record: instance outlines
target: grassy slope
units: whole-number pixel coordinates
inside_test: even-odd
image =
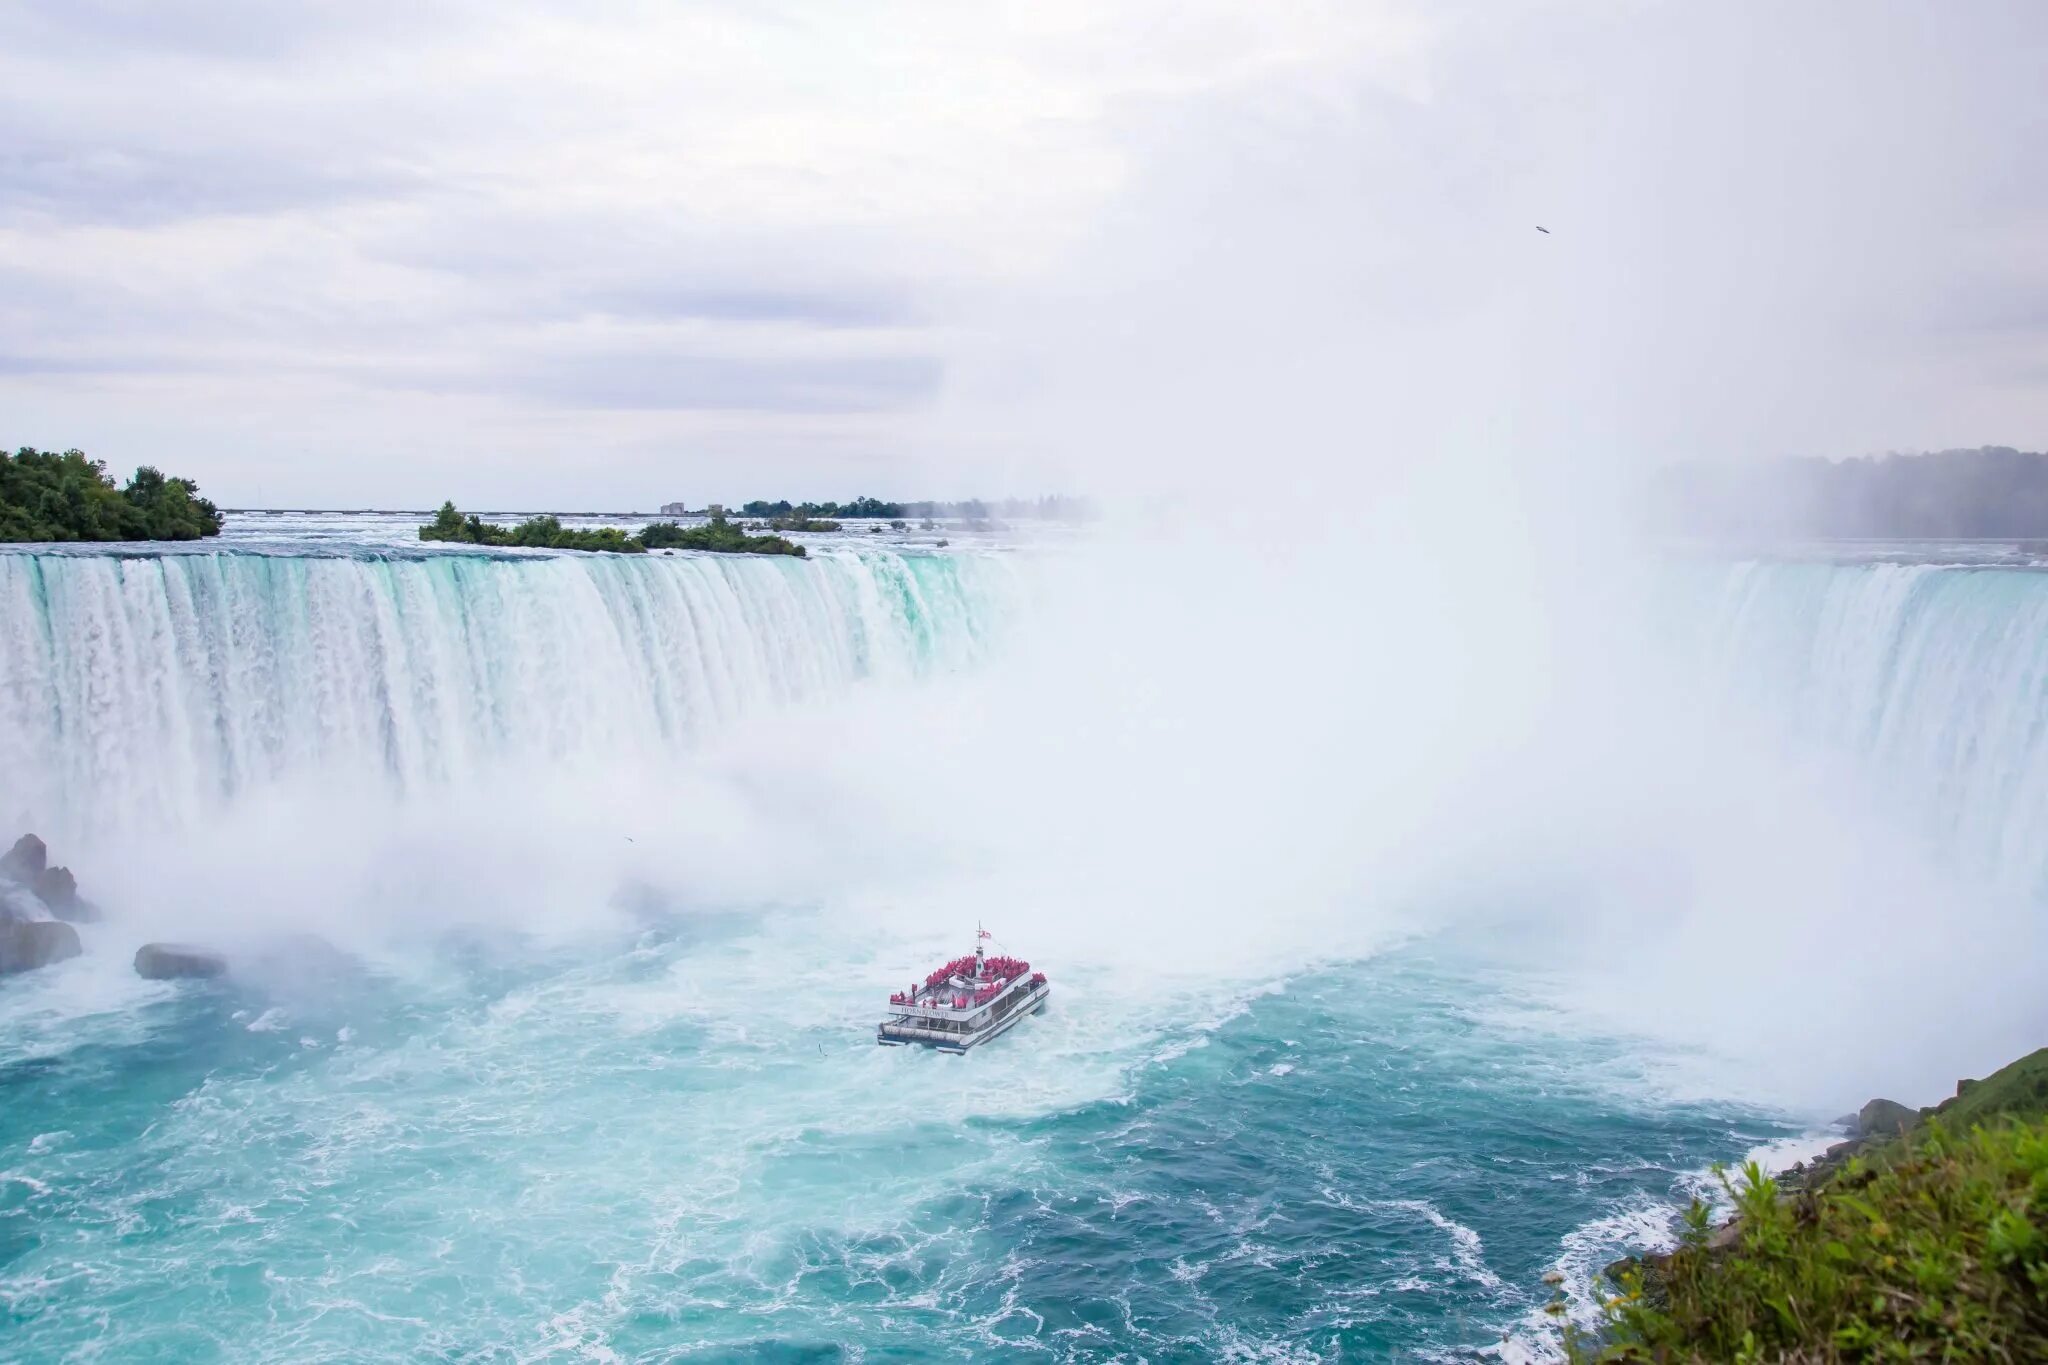
[[[1751,1165],[1730,1187],[1739,1220],[1717,1238],[1703,1206],[1691,1209],[1683,1247],[1649,1271],[1632,1271],[1608,1309],[1609,1326],[1600,1343],[1572,1342],[1576,1361],[2048,1361],[2048,1048],[2009,1065],[1923,1115],[1920,1125],[1906,1136],[1864,1147],[1812,1188],[1788,1190]]]
[[[1931,1110],[1952,1130],[1959,1131],[2000,1118],[2038,1119],[2048,1115],[2048,1048],[2043,1048],[2005,1067],[1981,1081],[1963,1083],[1960,1094]]]

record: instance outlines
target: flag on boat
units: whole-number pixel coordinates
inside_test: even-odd
[[[977,935],[978,939],[988,939],[992,937],[991,932],[978,926],[977,931]]]

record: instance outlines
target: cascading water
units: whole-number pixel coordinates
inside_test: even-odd
[[[1907,806],[1945,856],[2023,895],[2048,891],[2048,748],[2048,573],[2029,568],[1903,563],[1838,564],[1786,561],[1687,571],[1676,603],[1684,631],[1696,630],[1696,665],[1723,690],[1725,700],[1776,727],[1783,738],[1851,759],[1874,785]]]
[[[0,984],[0,1355],[283,1360],[408,1358],[796,1359],[1038,1356],[1053,1360],[1545,1357],[1556,1345],[1543,1275],[1562,1272],[1583,1321],[1599,1265],[1666,1237],[1709,1163],[1786,1150],[1809,1131],[1691,1050],[1562,1017],[1525,938],[1457,933],[1462,905],[1429,905],[1451,930],[1348,963],[1096,959],[1074,945],[1142,934],[1120,912],[1199,940],[1214,857],[1309,831],[1297,858],[1324,858],[1372,783],[1329,783],[1397,753],[1396,790],[1422,791],[1446,685],[1454,721],[1474,715],[1494,674],[1452,654],[1426,659],[1397,722],[1343,710],[1384,655],[1245,627],[1235,551],[1202,545],[1208,592],[1163,601],[1183,634],[1161,667],[1119,616],[1010,690],[978,690],[1024,589],[1001,553],[815,547],[812,562],[392,554],[358,546],[314,554],[0,555],[0,752],[10,800],[67,822],[203,828],[289,787],[338,775],[409,799],[389,823],[430,845],[395,878],[304,877],[399,900],[409,934],[340,936],[359,966],[311,991],[256,975],[209,986],[138,983],[122,935],[179,860],[199,864],[200,901],[250,892],[258,921],[304,908],[257,839],[110,841],[154,858],[76,961]],[[1590,707],[1618,729],[1656,720],[1808,750],[1893,789],[1944,854],[2031,885],[2041,874],[2023,824],[2042,810],[2048,577],[2017,571],[1788,563],[1667,567],[1655,611],[1699,691]],[[1674,850],[1713,838],[1656,805],[1666,753],[1587,778],[1599,758],[1560,687],[1487,733],[1546,738],[1531,790],[1580,817],[1501,835],[1528,899],[1555,922],[1536,856],[1575,837],[1637,848],[1640,817]],[[1021,881],[993,928],[1058,983],[1050,1012],[967,1060],[874,1047],[871,1029],[888,988],[967,947],[972,922]],[[939,898],[893,876],[927,852],[863,860],[922,821],[967,834]],[[675,900],[608,920],[612,876],[690,840]],[[532,897],[572,926],[554,937],[492,931],[537,866],[583,853],[571,876]],[[556,817],[606,796],[570,768],[653,752],[653,777],[566,834]],[[560,803],[465,851],[430,819],[438,803],[476,808],[492,834],[536,794]],[[1455,651],[1434,610],[1363,619],[1371,644]],[[1310,909],[1257,891],[1285,867],[1227,879],[1230,916],[1274,926]],[[747,778],[755,828],[682,779],[706,765]],[[254,827],[343,844],[366,839],[361,806],[343,822]],[[1517,769],[1441,791],[1521,800]],[[1446,824],[1486,824],[1498,810],[1446,799]],[[960,666],[968,676],[949,710],[928,682]],[[1248,794],[1216,792],[1218,751],[1224,776],[1271,775]],[[970,805],[973,784],[1019,784],[1014,801]],[[1223,675],[1191,703],[1163,675]],[[1077,911],[1040,892],[1108,885]],[[808,850],[824,876],[775,879]],[[789,743],[754,745],[764,714]]]
[[[548,761],[669,747],[761,708],[828,693],[860,678],[909,679],[976,659],[997,626],[1011,577],[999,555],[942,555],[860,549],[796,560],[780,557],[548,557],[184,554],[143,557],[73,554],[0,554],[0,769],[11,774],[6,817],[37,822],[55,837],[88,820],[97,828],[188,821],[240,793],[295,774],[384,774],[401,790],[468,779],[483,761]]]

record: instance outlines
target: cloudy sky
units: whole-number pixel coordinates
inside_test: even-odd
[[[670,498],[912,496],[1299,485],[1467,455],[1622,462],[2048,441],[2048,8],[2033,0],[1666,4],[1629,0],[959,2],[305,0],[13,0],[0,27],[0,443],[85,448],[120,471],[146,460],[195,476],[223,504],[646,507]]]

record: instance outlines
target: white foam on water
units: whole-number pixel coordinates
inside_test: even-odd
[[[1437,1262],[1440,1268],[1452,1271],[1493,1292],[1503,1287],[1501,1279],[1485,1264],[1483,1242],[1476,1231],[1448,1217],[1427,1200],[1404,1199],[1398,1200],[1370,1201],[1365,1207],[1400,1211],[1418,1216],[1448,1236],[1451,1243],[1450,1259]]]
[[[80,956],[7,979],[0,986],[0,1063],[59,1056],[81,1047],[138,1042],[154,1028],[147,1008],[174,997],[172,985],[140,979],[132,968],[133,943],[118,928],[96,925],[78,925],[83,949]]]
[[[1605,1319],[1600,1303],[1616,1291],[1604,1287],[1604,1269],[1623,1257],[1667,1252],[1678,1246],[1684,1205],[1638,1193],[1607,1214],[1576,1227],[1561,1240],[1559,1255],[1549,1268],[1563,1280],[1558,1287],[1568,1307],[1564,1318],[1586,1333],[1597,1331]],[[1840,1140],[1840,1134],[1815,1131],[1772,1140],[1749,1149],[1741,1160],[1725,1172],[1728,1179],[1739,1181],[1743,1165],[1754,1160],[1769,1177],[1811,1160]],[[1530,1310],[1508,1339],[1520,1360],[1563,1361],[1562,1321],[1538,1308]],[[1732,1205],[1722,1175],[1709,1168],[1680,1172],[1673,1178],[1673,1192],[1706,1205],[1717,1219],[1726,1217]]]

